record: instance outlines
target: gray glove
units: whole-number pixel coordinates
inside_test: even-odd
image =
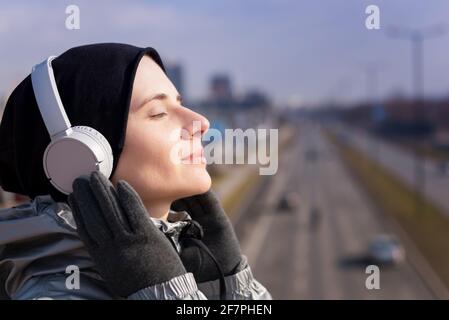
[[[109,180],[102,174],[98,172],[93,172],[90,177],[82,176],[76,179],[73,184],[73,192],[68,196],[68,201],[73,211],[78,233],[97,267],[100,274],[112,292],[118,296],[125,297],[143,288],[165,282],[175,277],[187,273],[177,252],[166,236],[152,222],[140,198],[133,188],[125,180],[120,180],[117,185],[117,192]]]
[[[214,256],[224,276],[232,275],[243,269],[241,263],[242,259],[242,255],[239,243],[231,223],[214,192],[210,188],[209,192],[177,200],[171,204],[172,209],[179,211],[187,211],[194,221],[198,222],[202,228],[201,236],[197,237],[202,241]],[[203,282],[218,279],[220,274],[212,258],[204,250],[192,243],[184,246],[181,252],[181,258],[188,272],[192,272],[198,282]]]

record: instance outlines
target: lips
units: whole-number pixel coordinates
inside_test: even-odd
[[[183,158],[182,160],[191,160],[195,158],[200,158],[204,157],[204,149],[202,148],[200,149],[199,149],[195,151],[188,156]]]

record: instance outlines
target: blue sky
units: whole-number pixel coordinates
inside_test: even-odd
[[[366,98],[367,93],[364,66],[373,63],[379,65],[379,97],[388,96],[395,92],[411,94],[410,42],[403,40],[393,40],[385,36],[385,26],[396,25],[411,28],[420,28],[443,22],[449,23],[449,0],[424,0],[318,0],[289,1],[285,0],[143,1],[42,1],[0,1],[0,70],[0,92],[8,92],[29,73],[32,65],[51,54],[59,54],[73,46],[98,42],[122,42],[142,46],[154,46],[160,53],[165,62],[180,62],[185,66],[187,95],[192,98],[202,97],[207,93],[209,77],[213,72],[226,72],[231,74],[236,92],[257,88],[266,91],[277,103],[285,103],[293,100],[309,104],[335,99],[350,101]],[[425,43],[425,94],[430,95],[449,95],[449,34],[441,38],[429,40]],[[65,7],[71,4],[79,5],[81,17],[81,30],[67,30],[65,26]],[[380,30],[365,29],[365,8],[372,3],[380,7]]]

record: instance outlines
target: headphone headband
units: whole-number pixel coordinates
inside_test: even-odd
[[[34,66],[32,70],[31,77],[33,89],[38,106],[47,129],[52,139],[57,135],[71,128],[71,125],[63,106],[57,87],[51,62],[57,56],[51,56],[42,62]]]

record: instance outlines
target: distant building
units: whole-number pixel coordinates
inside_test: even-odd
[[[268,97],[264,92],[256,90],[252,90],[247,92],[246,92],[240,102],[241,107],[245,109],[254,108],[266,108],[270,107],[271,103],[269,98]]]
[[[224,74],[217,74],[211,77],[210,84],[210,95],[212,100],[216,102],[226,102],[231,101],[233,97],[232,90],[231,81],[229,76]]]

